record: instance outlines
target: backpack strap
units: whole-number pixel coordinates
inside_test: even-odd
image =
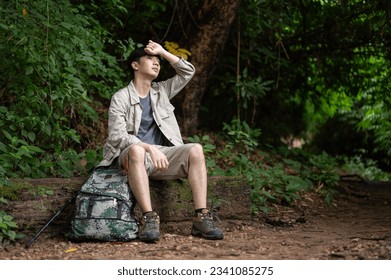
[[[116,203],[118,203],[117,215],[117,219],[118,219],[120,220],[122,216],[122,211],[123,201],[120,200]]]
[[[95,204],[95,201],[93,200],[89,200],[89,202],[87,212],[87,217],[88,219],[91,218],[92,214],[92,211]]]

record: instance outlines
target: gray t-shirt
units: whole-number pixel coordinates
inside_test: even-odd
[[[140,98],[140,103],[142,107],[142,116],[139,131],[137,136],[142,142],[154,145],[163,145],[164,141],[163,135],[156,124],[155,119],[154,121],[151,105],[150,95],[148,93],[148,96],[144,98]]]

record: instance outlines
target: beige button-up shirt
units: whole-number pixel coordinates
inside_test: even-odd
[[[141,123],[142,110],[139,98],[132,80],[129,85],[115,93],[112,97],[109,110],[108,129],[108,137],[104,146],[103,151],[104,159],[100,162],[99,166],[107,166],[111,164],[115,158],[119,156],[122,150],[132,144],[140,142],[140,140],[136,137]],[[174,112],[174,106],[170,103],[170,99],[177,95],[191,79],[194,75],[195,69],[193,65],[187,61],[180,59],[177,63],[172,65],[176,72],[175,76],[165,81],[157,82],[152,83],[150,92],[151,104],[154,119],[158,127],[169,142],[174,146],[183,144],[183,142],[180,131]]]

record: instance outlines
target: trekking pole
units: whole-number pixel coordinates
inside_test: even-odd
[[[75,201],[78,194],[78,192],[76,192],[76,193],[61,209],[57,211],[55,215],[36,233],[34,237],[27,242],[25,246],[27,248],[29,248],[32,244],[47,227],[60,215],[62,211],[66,209],[69,205]]]

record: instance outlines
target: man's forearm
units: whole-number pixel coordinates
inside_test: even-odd
[[[171,64],[175,64],[181,59],[177,56],[176,56],[164,49],[163,49],[161,57],[162,57],[166,60]]]

